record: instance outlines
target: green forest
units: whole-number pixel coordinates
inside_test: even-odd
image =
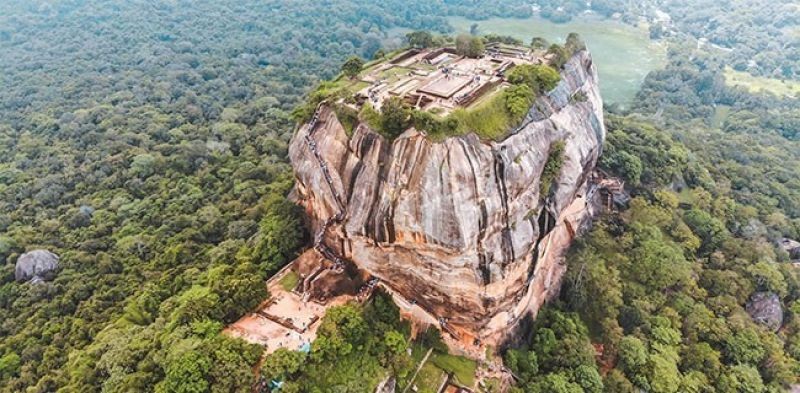
[[[422,29],[439,35],[453,32],[445,17],[530,17],[534,11],[526,1],[443,1],[186,1],[36,0],[27,2],[0,1],[0,247],[0,392],[266,392],[265,381],[278,378],[288,392],[370,392],[389,373],[402,385],[426,349],[431,349],[440,369],[468,378],[471,365],[449,356],[435,330],[410,338],[410,330],[388,298],[380,294],[364,307],[346,305],[328,311],[311,354],[279,350],[261,361],[262,348],[219,332],[269,296],[262,282],[309,245],[301,210],[286,198],[294,183],[286,152],[297,112],[320,82],[337,77],[344,62],[355,55],[365,61],[408,45],[404,34]],[[755,92],[726,82],[725,68],[779,81],[800,81],[800,8],[792,1],[729,0],[621,1],[591,1],[593,14],[634,24],[649,22],[650,36],[669,45],[667,67],[649,74],[630,109],[606,107],[608,135],[600,167],[625,179],[634,197],[624,212],[599,218],[591,232],[574,245],[560,298],[545,308],[517,346],[500,351],[506,365],[519,377],[514,392],[784,392],[800,380],[800,273],[776,242],[785,237],[800,239],[800,98]],[[45,248],[61,256],[56,279],[36,285],[15,282],[15,263],[23,252]],[[751,320],[744,308],[756,291],[777,294],[784,309],[784,324],[777,332]],[[563,22],[586,11],[586,1],[539,1],[541,16]],[[671,16],[669,21],[651,19],[660,12]]]

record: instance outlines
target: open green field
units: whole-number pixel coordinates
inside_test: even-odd
[[[419,393],[435,393],[446,375],[452,374],[456,381],[462,385],[471,387],[475,385],[475,375],[478,365],[476,361],[460,356],[434,351],[420,369],[419,372],[412,382],[413,372],[409,373],[406,377],[398,380],[398,385],[401,389],[405,389],[410,382],[417,387]],[[420,364],[429,348],[423,344],[415,343],[412,347],[412,358],[415,368]]]
[[[552,42],[563,44],[569,32],[577,32],[584,40],[591,51],[600,76],[600,89],[605,101],[625,106],[631,102],[647,74],[652,70],[663,68],[666,60],[666,50],[664,45],[651,41],[647,30],[630,26],[619,22],[589,17],[574,18],[570,23],[558,24],[536,17],[524,19],[495,18],[479,21],[474,21],[461,17],[450,17],[447,21],[460,33],[468,32],[472,23],[478,23],[480,34],[491,33],[510,36],[523,40],[527,45],[533,37],[540,36]]]
[[[458,382],[463,385],[471,387],[475,384],[475,374],[477,367],[477,363],[473,360],[464,357],[447,354],[434,353],[428,361],[448,373],[452,373]]]
[[[742,87],[753,93],[770,93],[778,96],[793,97],[800,97],[800,82],[787,80],[783,81],[779,79],[762,77],[752,75],[746,72],[737,71],[727,66],[724,71],[725,81],[726,85],[734,87]]]
[[[435,366],[432,362],[428,361],[423,366],[413,383],[416,385],[419,393],[436,393],[438,388],[446,375],[446,372]]]

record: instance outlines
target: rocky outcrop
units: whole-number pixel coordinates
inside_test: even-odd
[[[587,183],[601,150],[605,134],[596,70],[588,53],[582,50],[566,64],[558,87],[536,100],[520,127],[501,141],[481,141],[474,133],[435,142],[411,128],[391,143],[362,123],[357,126],[350,138],[331,109],[322,106],[312,123],[301,126],[290,145],[290,156],[297,179],[294,197],[305,209],[322,245],[381,279],[383,284],[444,322],[482,338],[514,324],[526,311],[534,311],[553,289],[563,269],[556,266],[559,256],[586,216]],[[564,163],[548,196],[540,195],[540,179],[552,145],[564,142]]]
[[[59,257],[55,254],[46,250],[34,250],[23,254],[17,259],[15,267],[15,279],[19,282],[29,281],[34,282],[40,282],[52,279],[59,265]]]
[[[782,238],[779,243],[779,245],[782,249],[788,253],[791,259],[800,259],[800,242],[792,239],[786,238]]]
[[[773,331],[779,330],[783,323],[783,308],[779,297],[774,292],[757,292],[752,295],[746,306],[746,310],[753,320],[765,326]]]

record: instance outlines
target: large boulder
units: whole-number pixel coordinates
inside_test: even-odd
[[[52,279],[59,266],[59,256],[47,250],[34,250],[23,254],[17,259],[15,267],[15,279],[19,282],[29,281],[36,282]]]
[[[783,238],[780,242],[780,247],[788,253],[792,259],[800,259],[800,242],[792,239],[787,238]]]
[[[752,295],[746,306],[746,310],[753,320],[769,328],[775,332],[782,326],[783,320],[783,309],[779,298],[774,292],[758,292]]]

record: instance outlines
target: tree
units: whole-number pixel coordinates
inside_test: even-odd
[[[224,313],[223,320],[229,323],[234,321],[255,307],[268,296],[266,287],[256,266],[248,262],[244,262],[234,267],[227,265],[222,265],[211,269],[208,274],[208,285],[214,293],[218,295],[220,300],[220,308]]]
[[[681,381],[681,385],[677,391],[688,393],[703,393],[707,391],[709,386],[709,378],[701,372],[697,371],[693,371],[684,375]]]
[[[633,384],[627,379],[623,373],[619,370],[615,368],[608,373],[605,378],[604,385],[607,392],[612,393],[634,393],[637,391]]]
[[[261,377],[269,381],[272,380],[285,381],[300,370],[306,360],[306,353],[298,351],[291,351],[284,348],[280,348],[265,357],[261,367]]]
[[[686,345],[682,352],[681,370],[685,372],[694,371],[698,371],[709,378],[713,380],[717,378],[723,366],[720,360],[721,355],[720,352],[711,347],[708,343],[703,342]]]
[[[515,86],[511,86],[503,91],[503,97],[505,101],[505,108],[506,110],[514,121],[521,121],[529,111],[535,97],[533,91],[526,86],[522,85]]]
[[[260,228],[255,249],[256,260],[253,262],[260,262],[260,268],[268,273],[276,271],[286,263],[295,254],[305,238],[305,233],[302,221],[302,211],[298,206],[281,195],[271,194],[265,202],[265,212],[260,222]]]
[[[410,113],[409,109],[400,97],[390,97],[384,101],[381,108],[380,121],[380,128],[381,134],[391,140],[397,137],[405,131],[409,127]]]
[[[412,48],[416,48],[421,49],[431,47],[433,44],[433,37],[430,32],[424,31],[416,31],[406,34],[406,39],[408,43]]]
[[[607,161],[615,173],[622,175],[627,184],[634,186],[638,186],[640,183],[643,170],[643,165],[639,157],[624,151],[622,151],[615,155],[610,156]]]
[[[728,232],[724,224],[718,219],[712,216],[708,212],[698,209],[692,209],[684,214],[684,219],[687,225],[691,228],[693,232],[699,236],[702,241],[700,252],[703,255],[707,255],[717,249],[728,236]]]
[[[363,67],[365,63],[360,57],[356,56],[352,56],[345,61],[341,67],[341,70],[344,75],[351,79],[357,76],[361,72]]]
[[[724,353],[727,360],[732,363],[737,364],[741,364],[758,365],[765,356],[765,350],[761,343],[757,332],[752,328],[746,328],[736,332],[727,338],[724,344]]]
[[[778,267],[776,263],[761,261],[752,265],[751,265],[746,268],[747,273],[749,274],[755,288],[760,291],[768,291],[773,292],[781,298],[785,297],[787,295],[788,287],[785,279]]]
[[[171,316],[172,323],[185,325],[196,321],[200,321],[206,319],[213,319],[220,313],[219,302],[219,296],[212,292],[210,288],[203,286],[194,286],[180,295],[177,300],[177,305]]]
[[[459,55],[476,58],[482,56],[485,50],[485,45],[482,39],[478,37],[463,34],[456,37],[456,51]]]
[[[757,369],[751,366],[743,365],[734,365],[729,368],[720,378],[717,384],[717,392],[722,393],[760,393],[764,392],[764,385],[761,377]]]
[[[443,341],[440,330],[434,327],[428,327],[423,334],[421,338],[421,343],[426,346],[432,348],[437,351],[443,353],[447,353],[448,349],[447,344]]]
[[[4,356],[0,357],[0,380],[6,379],[10,378],[18,373],[21,362],[21,357],[14,352],[7,352]]]
[[[634,234],[634,245],[630,252],[631,262],[628,274],[648,290],[653,291],[662,291],[669,287],[687,282],[690,276],[690,265],[686,259],[680,247],[665,238],[660,230],[654,226],[635,223],[630,227]]]
[[[539,371],[538,359],[535,352],[522,349],[508,349],[504,355],[504,364],[519,378],[524,381],[533,381],[536,377]]]
[[[648,359],[648,353],[644,344],[639,338],[632,336],[626,336],[619,342],[618,353],[618,361],[619,367],[629,378],[635,382],[641,380],[641,376],[645,374],[645,369]]]
[[[406,375],[412,366],[412,362],[407,352],[409,345],[408,341],[403,333],[392,330],[384,334],[383,346],[385,349],[381,357],[383,365],[388,367],[392,370],[393,374],[402,377]]]
[[[157,168],[158,160],[154,155],[148,153],[145,153],[134,156],[130,166],[130,169],[133,174],[142,178],[148,177],[154,174]]]
[[[209,384],[206,377],[212,365],[210,360],[206,355],[194,350],[190,350],[182,353],[171,355],[165,367],[165,378],[155,386],[155,393],[204,393],[209,391]]]
[[[550,190],[554,181],[558,179],[565,159],[564,153],[565,147],[565,142],[560,140],[553,142],[549,148],[547,159],[540,175],[540,198],[546,198],[550,196]]]
[[[215,337],[205,342],[203,348],[209,355],[213,366],[209,369],[208,379],[210,383],[210,389],[212,393],[234,392],[241,393],[250,392],[255,381],[255,376],[252,370],[259,360],[263,349],[260,345],[250,344],[239,338],[232,338],[218,333]]]
[[[581,365],[576,368],[573,377],[574,382],[581,386],[586,393],[601,393],[604,389],[603,381],[596,367],[587,365]]]
[[[622,288],[619,271],[613,267],[609,267],[595,252],[580,253],[577,259],[581,260],[580,270],[576,271],[568,271],[569,285],[566,289],[572,293],[568,298],[571,305],[585,316],[590,325],[599,326],[604,319],[608,318],[616,320],[619,313],[619,308],[623,305]]]
[[[565,49],[571,54],[573,54],[579,51],[586,49],[586,45],[577,33],[572,32],[568,34],[565,45]]]
[[[581,386],[573,382],[571,382],[567,375],[560,373],[548,373],[540,380],[532,385],[530,389],[525,389],[537,393],[583,393],[584,391]]]
[[[549,43],[545,38],[539,37],[533,37],[530,44],[531,48],[538,50],[544,49],[548,47]]]
[[[325,359],[329,360],[334,359],[339,356],[344,356],[350,353],[357,347],[364,342],[367,326],[360,311],[356,305],[350,304],[330,308],[323,319],[318,330],[318,338],[316,339],[312,354],[315,360],[319,361]]]
[[[594,365],[595,350],[592,346],[588,336],[588,330],[577,314],[559,311],[554,309],[547,309],[540,312],[536,325],[545,326],[537,329],[531,348],[536,353],[539,366],[543,372],[556,372],[560,370],[572,370],[581,365]]]
[[[651,354],[648,361],[648,379],[650,388],[649,390],[655,393],[672,393],[677,392],[680,387],[681,379],[681,375],[675,362],[671,357],[663,354]]]
[[[557,44],[552,44],[547,51],[547,55],[551,57],[550,61],[550,65],[557,70],[563,68],[563,67],[569,59],[570,55],[565,48]]]
[[[510,71],[507,78],[510,83],[517,84],[523,84],[528,86],[538,95],[549,91],[556,87],[561,78],[560,74],[551,67],[539,65],[524,64],[515,67]]]

